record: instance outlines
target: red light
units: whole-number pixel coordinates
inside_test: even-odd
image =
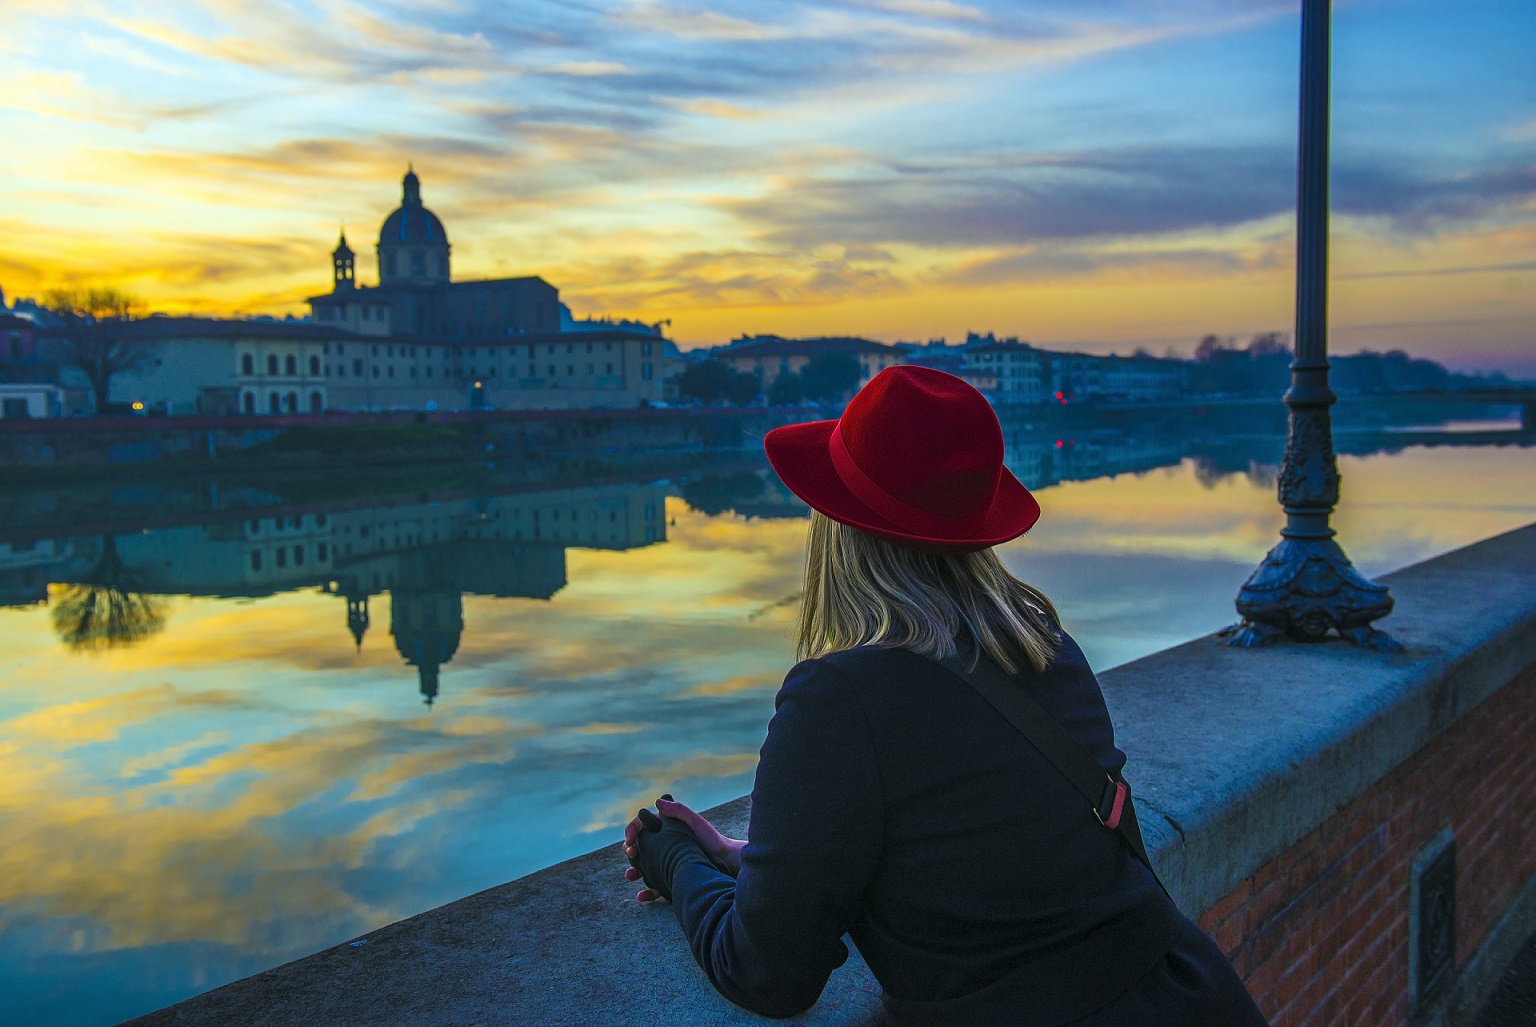
[[[1059,439],[1055,442],[1055,447],[1059,449],[1063,447],[1063,441]]]

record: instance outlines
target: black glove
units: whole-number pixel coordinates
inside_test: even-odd
[[[646,887],[670,901],[672,897],[671,883],[678,865],[683,858],[695,854],[706,859],[697,838],[689,827],[679,819],[658,816],[648,809],[642,808],[637,814],[644,828],[636,839],[637,856],[628,860],[630,865],[641,871]],[[674,802],[670,794],[665,794],[660,798]]]

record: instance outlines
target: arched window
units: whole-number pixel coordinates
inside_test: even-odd
[[[290,354],[286,357],[285,364],[285,370],[287,375],[291,376],[297,374],[297,360],[294,355]]]
[[[243,412],[247,414],[254,414],[255,410],[255,398],[254,394],[250,392],[246,392],[243,396]]]
[[[254,359],[252,355],[248,353],[242,356],[242,374],[249,376],[254,374]]]
[[[277,393],[272,393],[269,397],[269,409],[271,413],[275,414],[280,412],[280,399]]]
[[[412,274],[416,276],[424,276],[426,272],[425,255],[421,249],[418,248],[411,251],[411,266]]]
[[[274,355],[269,355],[267,359],[267,374],[274,375],[278,374],[278,358]]]
[[[320,392],[316,391],[310,393],[310,409],[312,413],[321,413],[323,408],[323,400]]]
[[[320,374],[320,360],[318,356],[311,355],[309,363],[310,374],[317,376]]]
[[[296,392],[289,392],[286,397],[285,404],[287,412],[296,412],[298,404]]]

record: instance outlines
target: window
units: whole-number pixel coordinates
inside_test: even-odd
[[[553,376],[556,374],[556,369],[555,365],[548,365],[548,375]]]
[[[365,304],[362,308],[362,320],[370,320],[371,308]]]
[[[648,362],[642,364],[642,369],[641,378],[648,381],[652,379],[652,365]]]
[[[574,352],[573,343],[566,343],[566,350],[567,354]]]
[[[425,255],[420,249],[415,249],[411,251],[411,265],[412,275],[421,276],[425,274]]]
[[[317,392],[310,393],[310,409],[312,413],[321,413],[323,409],[323,401],[321,393]]]
[[[295,566],[302,566],[304,562],[304,550],[302,546],[294,546],[294,562]]]
[[[254,374],[254,359],[252,355],[247,353],[242,356],[242,373],[248,376]]]
[[[594,374],[595,372],[594,364],[588,363],[586,366],[586,373],[589,375]]]
[[[297,393],[291,392],[287,394],[285,403],[287,411],[291,413],[297,411],[298,404]]]
[[[387,369],[387,376],[391,378],[395,377],[395,369],[394,365],[390,365]]]
[[[344,344],[338,343],[336,350],[337,355],[341,355],[344,354]]]
[[[606,364],[606,374],[612,374],[614,365],[611,362]]]
[[[310,374],[317,376],[320,374],[320,361],[318,356],[311,355],[309,363]]]
[[[652,343],[648,341],[641,342],[641,356],[650,356],[652,349]]]
[[[593,350],[593,344],[589,341],[586,345],[586,352],[591,353]]]
[[[354,358],[353,364],[354,374],[360,377],[364,375],[363,360],[359,358]]]
[[[249,414],[254,414],[255,410],[255,399],[254,394],[250,392],[246,392],[243,396],[242,404],[244,413]]]
[[[537,373],[536,369],[536,365],[530,364],[528,367],[528,373],[529,377],[535,377]]]
[[[275,563],[277,567],[282,568],[286,566],[286,551],[285,547],[278,547],[275,551]]]
[[[394,347],[392,345],[387,347],[386,352],[386,356],[393,357],[395,354]]]
[[[276,414],[280,412],[280,401],[279,397],[276,393],[272,393],[269,397],[269,409],[271,413]]]
[[[253,551],[250,555],[251,570],[259,572],[262,568],[262,555],[260,551]]]
[[[291,354],[286,357],[285,364],[285,371],[287,375],[292,376],[297,374],[297,360],[295,356]]]
[[[574,376],[574,365],[567,365],[567,376]]]
[[[411,377],[417,377],[417,367],[413,366],[409,368],[409,373]]]
[[[316,553],[317,560],[322,562],[328,560],[328,548],[326,543],[322,542],[317,544]]]
[[[276,375],[278,372],[278,358],[274,355],[269,355],[267,359],[267,373],[270,375]]]
[[[373,373],[373,377],[377,378],[380,377],[380,369],[377,365],[372,368]]]
[[[378,344],[374,344],[372,347],[372,355],[377,358],[380,354],[380,348]]]

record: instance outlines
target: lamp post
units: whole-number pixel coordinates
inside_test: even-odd
[[[1333,447],[1330,409],[1337,397],[1328,385],[1327,336],[1327,292],[1330,0],[1302,0],[1302,22],[1298,186],[1295,354],[1291,364],[1292,382],[1283,399],[1289,410],[1288,438],[1277,491],[1287,517],[1281,539],[1240,589],[1235,606],[1243,618],[1229,644],[1246,647],[1265,645],[1287,637],[1298,641],[1321,642],[1332,630],[1356,644],[1387,652],[1401,646],[1370,623],[1391,612],[1394,603],[1386,588],[1360,576],[1336,541],[1328,520],[1339,499],[1339,475]]]

